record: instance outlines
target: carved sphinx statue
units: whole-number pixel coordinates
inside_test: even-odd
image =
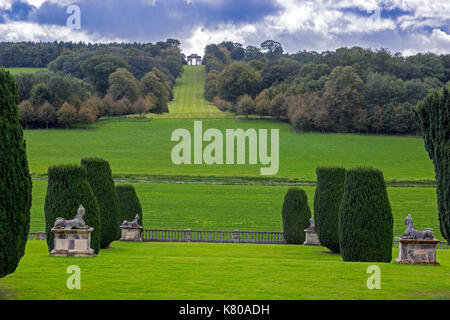
[[[308,229],[305,230],[316,232],[315,231],[315,226],[313,218],[312,217],[309,219],[310,225]]]
[[[407,227],[406,231],[404,233],[400,238],[402,239],[433,240],[434,238],[434,234],[432,230],[433,229],[426,229],[422,231],[417,230],[414,226],[412,218],[410,214],[405,218],[405,224]]]
[[[131,221],[124,220],[121,226],[122,227],[138,228],[142,227],[138,224],[138,222],[140,218],[138,214],[137,214],[134,219],[135,220]]]
[[[67,230],[76,229],[88,229],[90,228],[85,222],[82,217],[86,214],[85,209],[82,205],[80,205],[77,211],[77,213],[74,219],[70,220],[66,220],[63,218],[57,218],[55,222],[54,229],[63,229]]]

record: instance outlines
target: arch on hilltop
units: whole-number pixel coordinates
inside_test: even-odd
[[[202,60],[201,56],[200,56],[196,54],[192,54],[187,57],[187,64],[190,65],[202,65]]]

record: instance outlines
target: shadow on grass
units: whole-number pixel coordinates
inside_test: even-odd
[[[12,300],[14,299],[16,295],[15,294],[12,290],[8,290],[3,288],[0,288],[0,301],[3,300]]]
[[[332,255],[336,255],[337,256],[341,254],[339,253],[334,253],[330,251],[316,251],[319,253]]]

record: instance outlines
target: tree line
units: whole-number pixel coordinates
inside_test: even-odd
[[[35,50],[63,48],[61,54],[48,64],[48,69],[31,74],[24,73],[15,75],[19,91],[20,103],[19,107],[20,119],[24,126],[38,126],[61,125],[66,126],[80,122],[88,125],[94,122],[101,116],[120,116],[137,113],[142,115],[150,111],[157,113],[168,112],[168,103],[173,97],[173,87],[177,78],[183,70],[182,57],[178,40],[169,39],[165,42],[159,42],[155,45],[149,44],[118,44],[98,45],[66,43],[49,43],[45,44],[21,43],[30,50],[34,46]],[[19,44],[9,44],[12,49]],[[40,67],[38,63],[32,67]]]
[[[157,113],[168,112],[167,106],[174,83],[170,81],[168,76],[155,67],[152,71],[147,73],[139,82],[132,73],[124,68],[119,68],[108,76],[108,88],[105,96],[90,94],[95,91],[89,83],[71,76],[62,74],[55,74],[49,71],[39,71],[33,74],[22,74],[16,75],[21,99],[18,110],[21,123],[28,129],[30,125],[34,127],[43,126],[47,128],[52,125],[67,126],[77,123],[82,123],[87,127],[98,120],[102,116],[117,116],[121,117],[130,114],[138,114],[142,117],[150,111]]]
[[[303,51],[293,54],[286,54],[279,42],[267,40],[258,48],[250,46],[244,49],[240,43],[226,42],[208,45],[205,49],[205,69],[207,76],[205,87],[205,98],[212,102],[221,110],[231,110],[246,116],[251,115],[270,116],[289,121],[297,128],[304,131],[359,132],[388,133],[415,133],[418,128],[413,116],[413,107],[430,93],[445,86],[450,83],[450,55],[437,55],[429,53],[405,57],[398,53],[394,54],[385,49],[374,51],[357,47],[340,49],[319,53],[312,51]]]

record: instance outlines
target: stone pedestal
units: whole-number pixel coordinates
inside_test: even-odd
[[[90,248],[90,244],[91,234],[94,228],[82,229],[56,229],[54,228],[51,230],[54,234],[54,249],[50,253],[51,256],[62,256],[85,257],[94,257],[94,250]]]
[[[312,230],[306,229],[305,231],[304,229],[306,236],[306,240],[303,245],[319,246],[321,245],[316,232]]]
[[[120,241],[127,241],[140,242],[142,241],[141,232],[142,226],[137,227],[133,227],[121,226],[122,234]]]
[[[439,242],[437,239],[429,240],[407,239],[403,239],[399,238],[399,255],[395,262],[402,264],[408,264],[431,265],[440,265],[436,260],[436,247]]]

